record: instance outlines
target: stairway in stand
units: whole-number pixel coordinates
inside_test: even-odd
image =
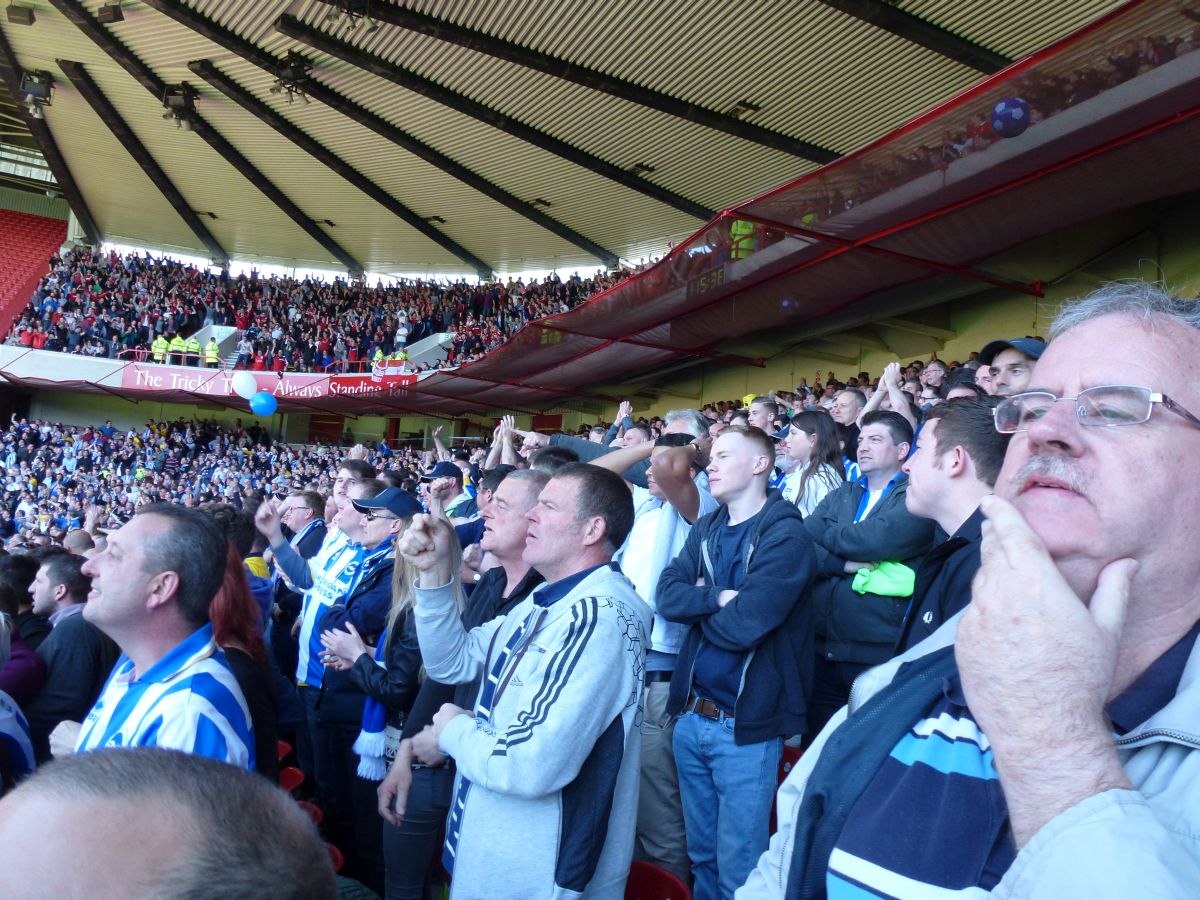
[[[6,336],[14,320],[27,306],[41,278],[48,272],[48,260],[59,251],[67,236],[67,223],[64,221],[0,209],[0,339]]]

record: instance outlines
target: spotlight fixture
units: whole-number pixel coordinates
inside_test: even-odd
[[[164,120],[175,122],[177,130],[193,131],[192,119],[195,115],[194,99],[196,95],[195,90],[185,82],[177,85],[167,85],[164,90],[162,104],[165,110],[162,116]]]
[[[29,7],[14,5],[10,0],[7,10],[7,19],[12,24],[28,26],[32,26],[35,22],[34,10]]]
[[[44,119],[44,108],[53,104],[54,81],[52,75],[46,71],[28,71],[22,73],[20,84],[21,101],[31,117],[40,120]]]
[[[378,30],[378,24],[370,18],[370,0],[333,0],[332,7],[325,19],[332,24],[338,24],[344,20],[349,31],[355,31],[360,25],[364,26],[364,33],[370,34]]]
[[[308,105],[309,100],[305,92],[305,87],[310,79],[310,74],[312,66],[305,58],[295,51],[289,51],[288,55],[277,71],[277,77],[269,89],[271,93],[280,94],[286,94],[287,102],[291,105],[298,96],[303,105]]]

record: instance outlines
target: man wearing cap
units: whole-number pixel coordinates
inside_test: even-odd
[[[395,539],[422,508],[414,495],[374,479],[358,482],[347,490],[349,504],[339,512],[337,523],[357,549],[356,566],[343,595],[333,601],[318,620],[317,629],[327,640],[330,632],[343,631],[358,635],[367,646],[376,646],[386,626],[392,600],[392,575],[395,559]],[[349,840],[337,844],[345,851],[353,848],[359,879],[374,885],[382,884],[383,876],[381,821],[375,813],[375,783],[354,776],[358,766],[353,745],[363,726],[363,710],[366,698],[350,672],[330,668],[322,681],[319,701],[317,779],[326,785],[326,812]]]
[[[1029,384],[1035,362],[1040,358],[1046,346],[1044,342],[1036,338],[1026,337],[1012,340],[996,340],[987,344],[979,354],[981,368],[990,367],[991,384],[990,393],[997,396],[1009,396],[1025,389]]]
[[[452,462],[444,461],[438,463],[430,470],[421,476],[422,485],[429,500],[440,499],[447,516],[454,520],[467,518],[459,513],[468,513],[468,507],[475,507],[474,499],[463,488],[463,471]]]

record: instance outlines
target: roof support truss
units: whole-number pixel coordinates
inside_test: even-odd
[[[280,32],[407,90],[414,92],[549,152],[625,187],[643,194],[689,215],[706,221],[714,216],[714,211],[647,180],[506,114],[471,99],[378,56],[367,53],[306,24],[290,15],[282,15],[276,26]]]
[[[330,107],[483,194],[599,259],[608,267],[617,267],[619,260],[617,255],[522,200],[468,168],[314,79],[305,83],[304,93]],[[275,75],[282,61],[197,12],[178,0],[143,0],[147,5],[180,23],[218,45]],[[51,0],[57,5],[68,0]]]
[[[426,14],[389,3],[378,3],[371,6],[370,15],[375,20],[400,27],[528,68],[598,91],[749,141],[807,159],[818,164],[825,164],[838,158],[838,154],[820,146],[779,133],[592,69]],[[335,0],[320,0],[331,4]]]
[[[228,254],[202,222],[154,158],[104,94],[81,63],[59,59],[57,63],[96,114],[138,164],[163,196],[181,217],[195,236],[208,251],[214,263],[226,269],[229,263]]]
[[[820,0],[824,4],[943,56],[986,74],[992,74],[1006,67],[1012,60],[928,21],[880,0]]]
[[[351,255],[326,233],[198,114],[191,114],[190,119],[193,130],[234,168],[256,187],[299,227],[343,265],[355,277],[361,276],[364,268]],[[161,101],[166,86],[151,69],[130,51],[83,8],[68,0],[49,0],[56,9],[123,68],[157,100]]]
[[[483,278],[490,278],[494,270],[492,266],[479,258],[440,231],[415,212],[392,196],[314,139],[307,135],[216,68],[209,60],[199,60],[188,63],[190,70],[270,127],[308,153],[376,202],[446,250],[470,266]]]
[[[21,118],[38,145],[59,187],[90,242],[97,244],[101,242],[103,236],[92,215],[60,151],[46,122],[32,117],[21,105],[17,104]],[[12,48],[2,30],[0,30],[0,73],[13,99],[20,99],[21,67]]]

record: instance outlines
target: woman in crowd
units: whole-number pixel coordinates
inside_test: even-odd
[[[843,483],[845,478],[839,439],[834,422],[826,412],[809,410],[797,414],[791,419],[789,434],[785,437],[788,458],[799,463],[796,469],[785,479],[783,490],[785,497],[796,504],[803,515],[808,516],[828,493]]]
[[[260,607],[251,594],[245,569],[238,551],[230,542],[223,584],[210,605],[210,616],[217,645],[223,650],[248,706],[255,738],[255,769],[273,782],[278,778],[278,699],[273,672],[262,636],[262,616]]]
[[[362,729],[353,748],[360,758],[357,769],[355,814],[358,840],[380,841],[384,860],[384,876],[388,897],[423,897],[424,870],[417,872],[408,846],[396,847],[398,830],[384,825],[375,810],[374,793],[396,756],[402,735],[408,731],[410,712],[422,686],[423,672],[412,609],[415,602],[414,573],[398,555],[392,572],[392,600],[386,626],[375,647],[369,647],[352,623],[347,622],[345,629],[325,631],[320,638],[325,649],[324,661],[328,667],[348,674],[355,687],[367,697],[362,716]],[[438,827],[448,807],[448,787],[446,805],[441,809]],[[428,724],[437,707],[428,712]]]

